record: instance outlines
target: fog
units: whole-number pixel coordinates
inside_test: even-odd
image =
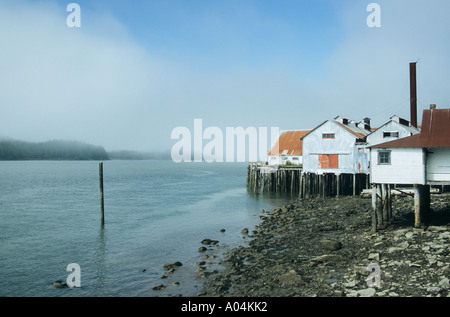
[[[142,25],[120,15],[105,1],[93,8],[80,0],[82,23],[80,28],[69,28],[66,24],[67,13],[64,1],[1,1],[0,6],[0,136],[35,142],[56,139],[76,140],[104,146],[106,150],[169,151],[175,141],[170,138],[172,130],[182,125],[193,129],[194,119],[202,119],[204,127],[213,126],[223,129],[227,127],[278,127],[282,130],[313,128],[325,120],[340,115],[356,120],[371,117],[373,126],[380,125],[396,114],[409,120],[409,63],[417,61],[419,124],[422,111],[432,103],[439,108],[449,108],[450,93],[449,84],[450,63],[447,59],[450,52],[448,37],[450,33],[450,4],[447,0],[419,1],[378,1],[381,8],[381,28],[369,28],[366,23],[368,1],[347,1],[322,1],[326,12],[314,19],[314,14],[323,12],[315,6],[308,21],[297,21],[291,16],[285,20],[283,14],[291,13],[292,1],[281,1],[282,7],[272,13],[259,2],[232,3],[236,8],[223,17],[220,10],[228,6],[228,0],[202,11],[183,22],[200,32],[181,36],[182,29],[166,30],[171,20],[182,16],[183,8],[174,7],[164,24],[148,19],[154,31],[150,34],[145,27],[145,11],[136,6],[129,8],[128,16],[138,19]],[[160,26],[163,39],[157,39]],[[160,10],[171,10],[168,5]]]

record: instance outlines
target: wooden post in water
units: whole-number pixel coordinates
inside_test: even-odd
[[[101,224],[104,225],[104,200],[103,181],[103,162],[100,162],[99,165],[99,173],[100,191],[100,199],[101,217]]]

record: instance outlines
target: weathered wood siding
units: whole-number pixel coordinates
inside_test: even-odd
[[[391,148],[386,150],[391,151],[391,160],[390,164],[378,164],[378,151],[385,151],[384,149],[374,148],[371,151],[371,183],[384,184],[425,184],[425,176],[424,151],[420,148]]]

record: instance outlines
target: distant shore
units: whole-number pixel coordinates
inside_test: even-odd
[[[54,140],[43,142],[29,142],[9,139],[5,140],[0,139],[0,161],[48,161],[52,160],[65,161],[84,160],[82,161],[95,160],[171,160],[170,152],[147,152],[126,150],[112,151],[106,151],[103,147],[82,142],[66,140]]]
[[[243,238],[250,239],[248,245],[232,249],[226,252],[223,258],[211,256],[215,252],[213,247],[205,251],[204,261],[198,264],[198,279],[203,282],[203,288],[196,296],[217,297],[221,296],[248,297],[369,297],[450,296],[450,193],[432,195],[432,212],[431,223],[423,228],[414,228],[413,198],[409,196],[396,196],[393,201],[394,219],[389,227],[376,233],[371,232],[371,199],[356,197],[298,200],[271,211],[261,211],[262,222],[253,230],[243,231]],[[218,270],[217,265],[223,266]]]

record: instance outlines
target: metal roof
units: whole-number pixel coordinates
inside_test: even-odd
[[[450,109],[428,109],[423,111],[421,131],[420,133],[412,136],[389,142],[378,144],[371,147],[375,148],[450,148]]]
[[[326,120],[320,124],[303,136],[302,138],[306,137],[306,136],[314,131],[323,125],[328,122],[332,122],[341,127],[346,131],[348,132],[357,138],[357,139],[364,140],[365,138],[372,130],[368,130],[358,127],[353,124],[344,124],[339,122],[335,120]],[[337,118],[340,116],[336,117]]]
[[[363,140],[371,131],[366,130],[349,124],[346,125],[336,121],[334,121],[334,122],[342,127],[353,135],[359,139]]]
[[[272,148],[268,155],[279,155],[283,154],[288,155],[302,155],[302,142],[301,138],[310,132],[312,130],[297,130],[295,131],[287,131],[282,133]]]

